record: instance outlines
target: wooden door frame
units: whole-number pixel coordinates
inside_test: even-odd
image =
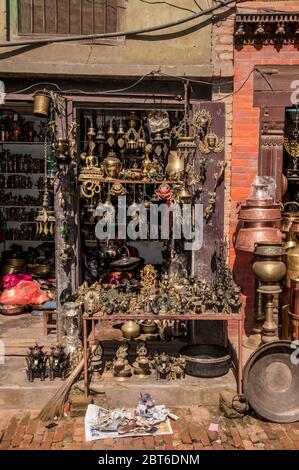
[[[271,176],[275,179],[277,186],[276,196],[278,201],[281,201],[282,195],[282,189],[283,151],[284,153],[283,143],[285,116],[285,109],[292,106],[291,96],[294,90],[291,86],[293,82],[299,78],[299,65],[262,65],[255,68],[254,77],[253,106],[260,108],[260,142],[259,155],[258,174],[262,176]]]

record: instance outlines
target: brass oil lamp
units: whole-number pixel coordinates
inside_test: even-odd
[[[260,283],[257,292],[263,296],[265,300],[263,311],[263,315],[255,319],[262,324],[261,330],[262,336],[262,343],[266,343],[274,341],[278,339],[276,335],[276,324],[274,320],[274,302],[273,304],[274,295],[279,295],[282,291],[280,284],[286,273],[286,267],[282,257],[285,255],[285,250],[282,243],[260,242],[255,245],[254,255],[255,255],[252,266],[252,270],[257,279]]]

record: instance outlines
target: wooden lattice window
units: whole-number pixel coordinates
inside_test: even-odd
[[[18,34],[23,35],[71,35],[92,34],[110,32],[114,32],[118,30],[119,0],[17,0],[18,16]]]

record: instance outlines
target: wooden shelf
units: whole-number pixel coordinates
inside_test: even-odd
[[[184,184],[181,182],[170,180],[135,180],[120,179],[104,178],[99,177],[96,175],[79,175],[78,181],[81,182],[89,181],[93,181],[99,183],[113,184],[114,183],[126,184],[159,185],[163,184],[176,185],[174,184],[179,185]]]
[[[13,175],[30,176],[44,176],[44,173],[30,172],[0,172],[0,175]]]
[[[129,319],[132,320],[161,320],[159,321],[168,320],[220,320],[218,321],[242,320],[242,313],[234,314],[227,313],[223,313],[205,312],[207,313],[197,314],[192,313],[186,314],[176,314],[156,315],[152,314],[150,315],[131,313],[119,314],[115,313],[110,316],[106,315],[95,314],[91,316],[84,314],[83,317],[85,320],[108,321],[125,321]]]
[[[38,142],[20,141],[0,141],[0,145],[41,145],[39,146],[44,145],[44,142]],[[50,145],[50,143],[49,141],[47,145]]]

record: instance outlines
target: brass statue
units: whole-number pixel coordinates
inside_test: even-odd
[[[205,135],[204,139],[200,143],[200,150],[202,154],[206,155],[212,153],[219,153],[223,151],[224,149],[224,140],[219,138],[216,134],[210,131]]]

